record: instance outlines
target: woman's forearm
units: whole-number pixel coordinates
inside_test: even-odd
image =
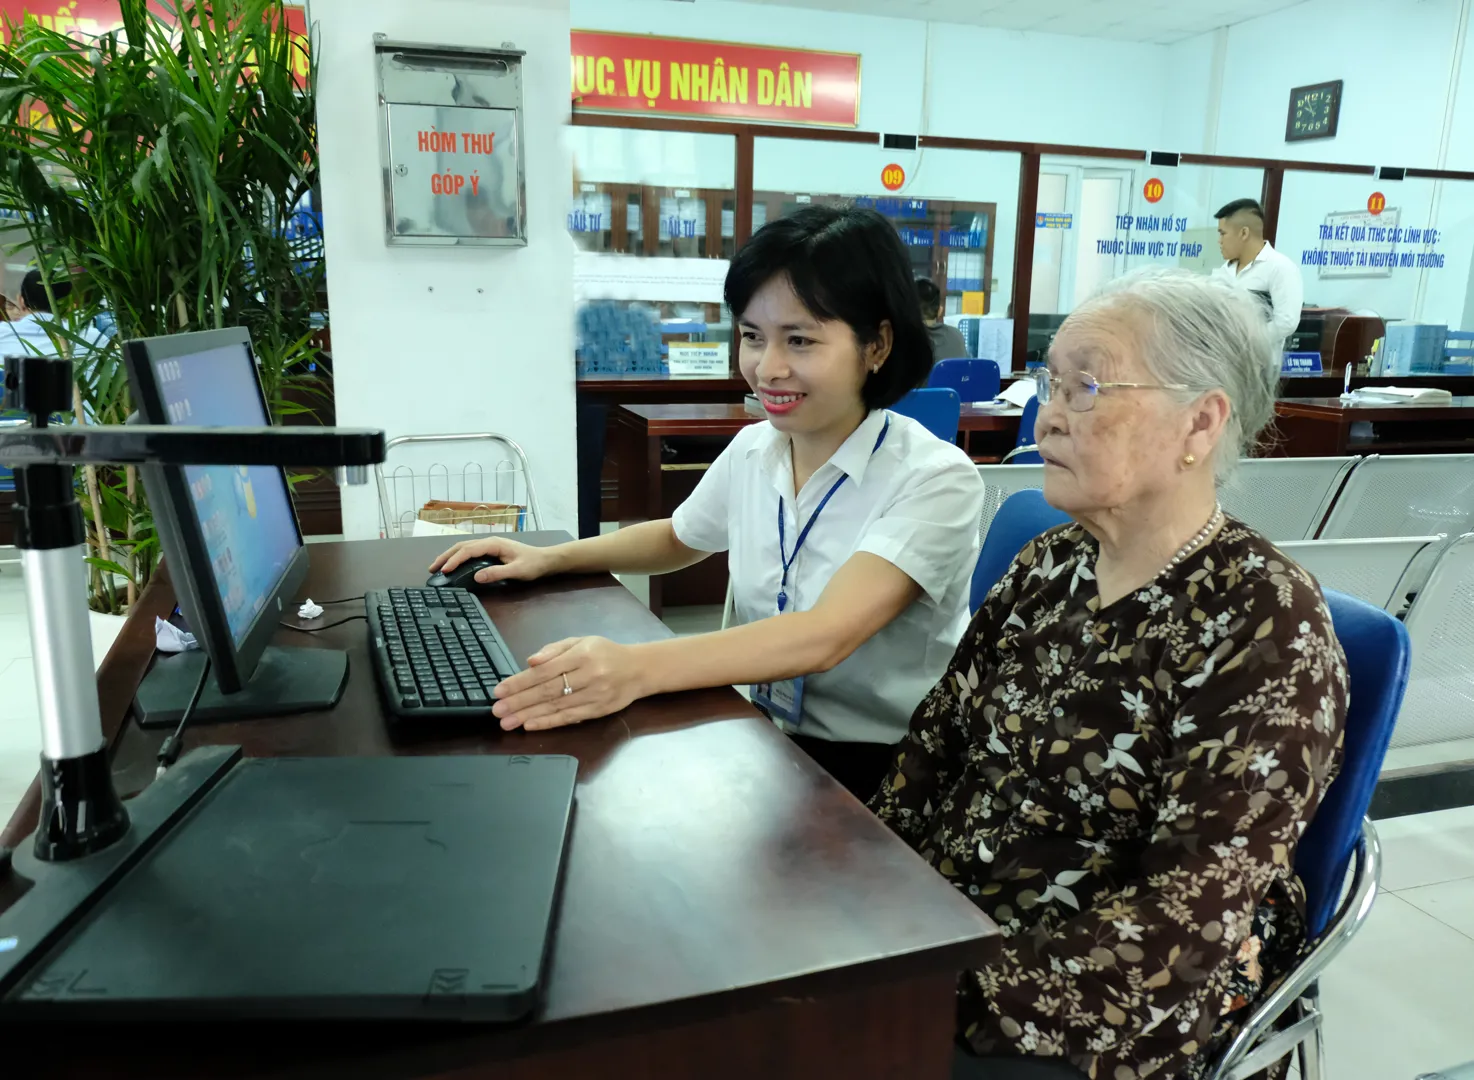
[[[847,642],[839,641],[817,612],[792,612],[722,631],[631,646],[638,655],[638,666],[646,674],[641,696],[705,687],[770,682],[823,672],[841,662],[851,650]]]
[[[631,646],[643,675],[643,696],[703,687],[770,682],[828,671],[837,666],[918,598],[921,588],[894,565],[868,552],[852,556],[835,574],[812,609],[781,614],[719,632]]]
[[[677,539],[670,518],[640,523],[603,535],[559,545],[549,551],[557,562],[557,572],[570,574],[603,572],[652,575],[674,572],[701,561],[710,554],[689,548]]]

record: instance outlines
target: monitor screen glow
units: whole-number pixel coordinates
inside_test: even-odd
[[[189,466],[184,471],[233,640],[238,647],[281,580],[301,543],[283,471],[276,467]],[[265,426],[271,423],[262,405],[252,358],[244,346],[227,346],[154,363],[155,373],[170,423],[204,426]]]

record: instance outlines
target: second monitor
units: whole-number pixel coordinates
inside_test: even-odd
[[[331,708],[341,695],[347,676],[347,654],[335,649],[274,647],[267,645],[306,577],[308,558],[283,470],[275,467],[143,467],[145,488],[179,606],[203,650],[159,658],[140,686],[135,705],[142,726],[174,725],[180,719],[199,685],[207,658],[210,669],[191,722],[221,721]],[[131,386],[142,419],[147,423],[210,426],[263,426],[271,423],[247,330],[229,328],[126,342],[123,350]]]

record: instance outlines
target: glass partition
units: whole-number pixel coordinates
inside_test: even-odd
[[[1355,312],[1376,314],[1389,322],[1385,375],[1443,371],[1447,335],[1474,329],[1470,308],[1470,266],[1474,243],[1474,182],[1429,180],[1383,181],[1372,176],[1288,171],[1284,178],[1277,247],[1300,266],[1307,308],[1345,308]],[[1415,331],[1399,324],[1424,324],[1418,348],[1401,348],[1402,339]]]
[[[574,263],[578,373],[663,373],[668,371],[671,342],[713,342],[730,348],[731,322],[721,301],[727,261],[735,252],[735,137],[727,135],[571,126],[565,130],[573,161],[574,182],[566,227],[579,251]]]
[[[1057,323],[1106,282],[1141,266],[1152,265],[1183,267],[1207,273],[1221,265],[1214,214],[1223,205],[1237,198],[1260,198],[1264,180],[1261,170],[1189,165],[1168,168],[1126,159],[1096,159],[1045,155],[1041,163],[1030,302],[1031,321]]]
[[[891,220],[907,247],[915,277],[930,277],[944,294],[948,319],[966,314],[1006,317],[1010,309],[1020,162],[1019,154],[930,148],[909,154],[866,144],[813,142],[759,137],[755,140],[753,231],[769,220],[811,203],[853,204],[872,207]],[[892,192],[882,182],[882,173],[897,163],[905,173],[901,186]]]

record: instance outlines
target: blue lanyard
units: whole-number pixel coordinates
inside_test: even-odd
[[[788,602],[786,588],[789,572],[815,523],[827,504],[849,477],[844,473],[829,489],[800,532],[791,556],[785,554],[786,542],[785,509],[784,499],[780,496],[778,508],[778,527],[782,568],[782,576],[776,604],[780,613],[784,612]],[[888,433],[890,421],[888,416],[872,450],[872,456],[879,450]]]

